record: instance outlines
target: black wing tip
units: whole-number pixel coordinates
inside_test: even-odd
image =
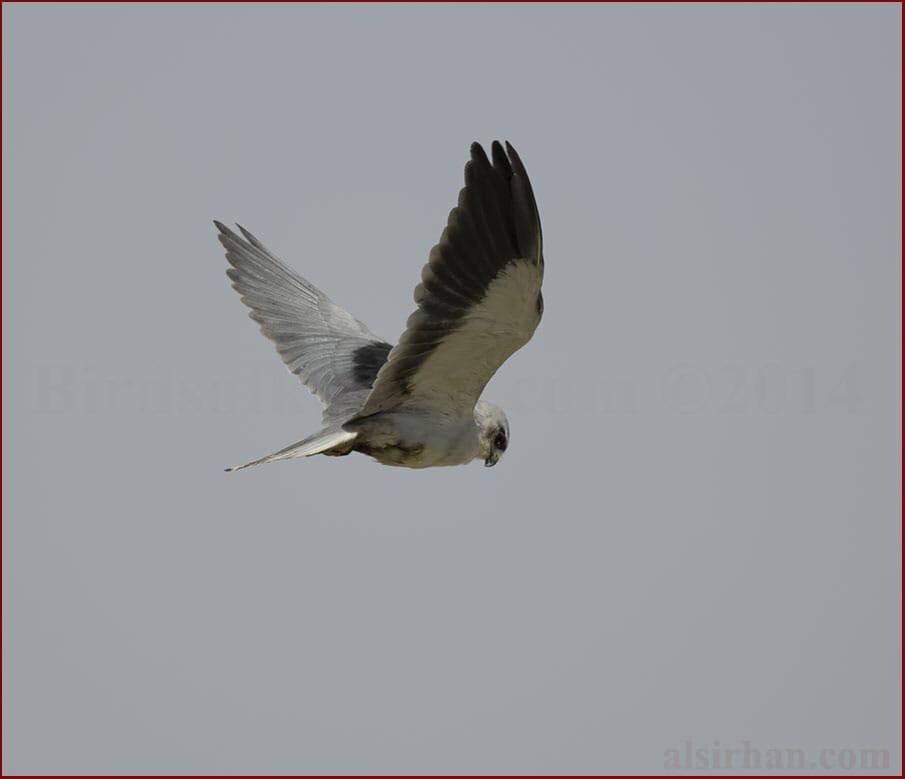
[[[509,159],[504,150],[502,144],[498,141],[494,141],[492,145],[492,152],[493,166],[503,174],[506,179],[512,178],[512,166]]]
[[[470,159],[466,166],[468,172],[474,165],[481,169],[490,169],[491,165],[490,161],[483,147],[480,143],[475,141],[471,144],[470,151]]]
[[[522,176],[527,179],[527,173],[523,163],[518,153],[508,140],[505,144],[507,154],[516,175]]]
[[[490,158],[486,153],[483,146],[477,141],[473,142],[470,148],[471,158],[470,162],[482,167],[492,167],[500,171],[508,178],[514,174],[527,177],[524,166],[516,150],[508,140],[504,141],[493,140],[490,147]],[[494,160],[491,165],[490,159]]]
[[[466,165],[466,183],[471,183],[474,173],[478,170],[485,172],[492,170],[501,173],[504,178],[509,180],[515,175],[527,178],[527,174],[519,155],[509,141],[493,140],[490,149],[491,153],[489,158],[480,142],[475,141],[470,146],[471,158]]]
[[[503,147],[504,145],[507,152],[516,152],[510,141],[506,140],[502,141],[494,140],[491,145],[491,149],[495,146]],[[473,141],[470,148],[472,152],[477,151],[484,151],[481,143],[477,141]]]

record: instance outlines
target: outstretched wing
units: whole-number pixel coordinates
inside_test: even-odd
[[[480,144],[471,145],[471,159],[465,166],[465,186],[460,192],[457,206],[450,213],[447,225],[422,272],[422,281],[414,292],[417,309],[408,319],[405,331],[380,372],[360,415],[365,416],[399,407],[413,408],[440,405],[462,415],[470,414],[484,387],[502,363],[530,339],[540,321],[543,308],[541,289],[544,268],[541,226],[530,182],[518,154],[507,142],[505,151],[496,140],[492,146],[492,165]]]
[[[325,405],[324,416],[336,416],[339,408],[349,405],[354,412],[366,396],[392,346],[376,337],[368,328],[274,256],[252,234],[240,227],[242,238],[220,222],[215,222],[230,265],[227,274],[242,300],[251,310],[249,316],[259,323],[261,332],[275,343],[278,352],[286,365]],[[351,392],[361,395],[357,404],[342,402]]]

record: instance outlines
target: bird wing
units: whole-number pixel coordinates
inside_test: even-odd
[[[406,329],[379,372],[360,417],[399,408],[441,407],[469,416],[487,383],[505,359],[529,341],[541,319],[543,308],[541,289],[544,267],[541,226],[533,192],[524,167],[516,151],[507,142],[505,151],[496,140],[492,146],[492,165],[480,144],[472,143],[470,160],[465,167],[465,184],[438,243],[432,250],[414,294],[417,309],[407,320]]]
[[[325,405],[324,418],[334,418],[343,410],[357,411],[391,350],[391,345],[378,338],[363,324],[283,263],[249,232],[240,227],[241,237],[221,223],[215,223],[230,266],[226,273],[243,301],[251,309],[249,316],[260,324],[260,331],[273,342],[284,363]]]

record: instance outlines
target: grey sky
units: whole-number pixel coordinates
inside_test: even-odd
[[[55,6],[3,4],[4,773],[665,772],[669,749],[802,748],[809,764],[885,748],[892,772],[900,771],[900,399],[901,23],[898,4],[785,6]],[[546,242],[545,318],[531,343],[506,363],[485,394],[509,413],[512,445],[500,465],[417,472],[382,467],[361,456],[293,461],[226,475],[221,468],[271,451],[317,428],[319,405],[284,368],[231,289],[211,219],[240,223],[385,339],[399,337],[421,266],[454,204],[471,140],[510,139],[523,157],[537,194]]]

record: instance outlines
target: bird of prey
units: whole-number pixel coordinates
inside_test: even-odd
[[[253,235],[239,226],[241,236],[215,221],[230,267],[226,273],[264,335],[273,341],[287,368],[323,402],[322,430],[277,452],[229,470],[275,461],[321,454],[337,456],[359,451],[386,465],[414,468],[460,465],[480,458],[487,467],[497,464],[509,442],[509,422],[501,409],[480,399],[484,387],[505,360],[530,340],[544,312],[541,290],[544,267],[541,226],[533,192],[523,164],[513,146],[494,141],[490,160],[479,143],[474,143],[465,170],[465,184],[437,245],[433,247],[414,293],[416,307],[395,347],[383,340],[278,259]]]

